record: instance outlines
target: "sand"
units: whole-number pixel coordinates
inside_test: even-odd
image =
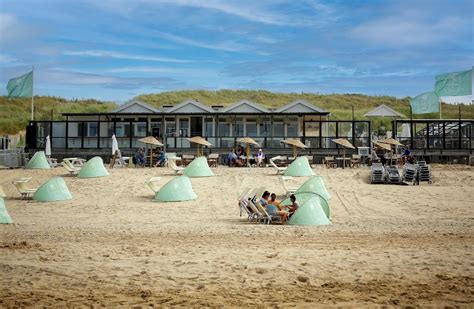
[[[48,171],[0,170],[0,182],[9,197],[5,203],[15,225],[0,225],[0,307],[27,306],[53,306],[64,307],[99,305],[114,306],[164,306],[209,307],[238,306],[258,307],[279,306],[313,307],[317,305],[338,306],[410,305],[421,306],[456,305],[474,307],[474,169],[467,166],[433,166],[434,184],[417,186],[368,185],[369,170],[365,168],[327,170],[318,165],[314,171],[323,177],[332,198],[333,226],[305,227],[253,224],[240,217],[236,197],[245,186],[264,186],[270,191],[283,195],[283,190],[273,169],[215,168],[215,177],[191,180],[198,199],[190,202],[174,203],[157,203],[152,201],[153,194],[143,183],[150,176],[162,176],[164,182],[173,177],[167,168],[141,169],[113,169],[109,177],[93,179],[64,178],[75,199],[66,202],[48,203],[21,200],[10,181],[25,176],[33,176],[32,185],[39,185],[53,175],[65,175],[62,167]],[[301,183],[306,179],[296,179],[294,184]]]

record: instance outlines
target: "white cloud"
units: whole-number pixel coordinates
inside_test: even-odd
[[[96,57],[112,58],[121,59],[137,60],[142,61],[166,62],[175,63],[188,63],[195,62],[192,60],[178,59],[174,58],[162,57],[151,56],[139,55],[135,55],[117,52],[110,51],[96,50],[84,50],[80,51],[67,51],[63,52],[64,55],[71,56]]]

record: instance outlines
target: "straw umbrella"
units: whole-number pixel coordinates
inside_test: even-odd
[[[51,155],[51,144],[50,137],[49,134],[46,138],[45,151],[45,155],[48,157],[52,156]]]
[[[203,156],[203,147],[212,147],[213,145],[209,142],[203,138],[199,136],[194,136],[196,137],[188,138],[187,139],[187,140],[193,143],[196,143],[197,145],[197,156]]]
[[[303,149],[308,147],[299,140],[300,139],[291,138],[293,139],[281,140],[280,143],[285,143],[283,144],[291,145],[293,148],[293,157],[296,158],[297,154],[297,148]]]
[[[154,137],[153,136],[149,136],[138,140],[140,142],[144,143],[148,145],[150,145],[150,167],[152,167],[152,149],[153,145],[160,146],[160,147],[164,145]]]
[[[390,145],[391,146],[394,146],[395,150],[397,146],[404,146],[399,141],[393,138],[389,138],[387,139],[379,140],[378,142]],[[393,152],[391,152],[390,160],[390,164],[392,164],[393,154]],[[391,147],[390,147],[390,151],[392,151]]]
[[[250,145],[252,144],[258,146],[260,146],[255,140],[249,137],[243,137],[245,138],[240,138],[236,140],[238,142],[247,144],[246,145],[246,149],[247,165],[249,165],[250,149]]]
[[[343,150],[343,168],[345,168],[345,161],[346,148],[352,149],[356,149],[355,148],[347,139],[341,138],[339,139],[337,139],[331,140],[335,143],[344,147]]]
[[[380,142],[373,142],[374,145],[382,149],[386,150],[391,151],[391,146],[388,144]]]

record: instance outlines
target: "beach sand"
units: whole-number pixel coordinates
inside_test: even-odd
[[[9,197],[5,202],[15,225],[0,225],[0,307],[25,306],[87,306],[91,305],[124,306],[241,306],[256,307],[283,306],[312,307],[316,305],[341,306],[396,305],[433,306],[456,305],[470,307],[474,306],[474,169],[466,166],[448,166],[434,165],[434,184],[417,186],[369,185],[369,168],[327,170],[317,165],[315,172],[323,177],[332,197],[330,201],[333,217],[333,226],[311,227],[253,224],[240,217],[236,199],[240,191],[246,186],[263,186],[270,191],[282,195],[283,190],[272,168],[257,169],[221,167],[214,169],[216,177],[191,179],[198,200],[178,203],[157,203],[152,201],[153,193],[143,183],[150,176],[163,176],[162,184],[173,177],[168,168],[114,169],[109,177],[90,179],[64,177],[75,199],[69,201],[50,203],[21,200],[10,182],[20,177],[33,176],[32,186],[39,185],[54,175],[65,175],[61,167],[49,171],[31,170],[0,170],[0,182]],[[302,183],[305,179],[293,179],[295,184]]]

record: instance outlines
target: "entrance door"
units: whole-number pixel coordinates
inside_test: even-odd
[[[202,136],[202,125],[203,127],[202,117],[191,117],[191,137],[196,136]]]
[[[153,128],[152,129],[152,136],[158,139],[159,137],[160,139],[160,128],[155,127]]]

